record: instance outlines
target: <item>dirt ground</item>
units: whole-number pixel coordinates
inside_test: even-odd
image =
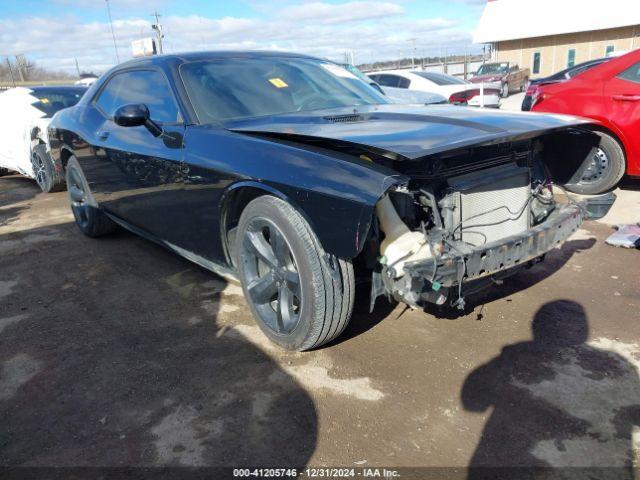
[[[603,241],[613,230],[607,223],[589,222],[542,263],[513,277],[484,295],[473,297],[473,310],[457,318],[414,311],[381,302],[371,316],[361,298],[347,332],[334,344],[310,353],[285,353],[270,345],[253,322],[239,287],[149,242],[125,232],[97,240],[83,237],[72,222],[65,192],[43,195],[31,180],[13,176],[0,179],[0,465],[69,466],[189,465],[262,466],[478,466],[482,465],[629,466],[637,454],[640,419],[640,251],[609,247]],[[615,218],[640,221],[640,191],[621,190]]]

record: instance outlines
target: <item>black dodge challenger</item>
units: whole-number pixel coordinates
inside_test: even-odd
[[[424,106],[390,105],[380,93],[337,64],[304,55],[257,52],[202,52],[135,59],[120,65],[103,75],[77,105],[55,115],[49,131],[52,156],[64,166],[75,221],[85,235],[99,237],[121,226],[154,241],[223,276],[238,278],[257,323],[270,339],[284,348],[299,350],[315,348],[337,337],[347,325],[353,308],[356,276],[371,279],[371,308],[381,294],[417,308],[427,303],[463,307],[465,296],[538,260],[573,233],[589,214],[590,202],[557,201],[552,189],[580,178],[580,170],[598,141],[587,121],[570,117],[489,111],[444,105]]]

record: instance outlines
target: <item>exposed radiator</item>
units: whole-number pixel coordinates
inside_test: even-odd
[[[530,209],[527,203],[530,195],[530,169],[509,165],[505,165],[451,178],[447,181],[454,190],[454,204],[453,227],[459,226],[454,233],[456,238],[473,245],[481,245],[523,232],[531,226]]]

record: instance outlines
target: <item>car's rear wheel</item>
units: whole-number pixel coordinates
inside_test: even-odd
[[[615,138],[603,132],[594,132],[599,135],[601,139],[598,147],[592,152],[588,163],[578,183],[566,186],[567,189],[576,193],[590,195],[603,193],[612,190],[616,186],[623,176],[625,171],[626,165],[625,156],[621,146]]]
[[[527,90],[529,85],[529,79],[527,76],[523,81],[520,87],[520,92],[523,92]]]
[[[49,193],[59,191],[64,188],[64,182],[60,176],[56,175],[54,165],[44,144],[38,144],[33,149],[31,159],[36,182],[44,193]]]
[[[304,218],[286,202],[275,197],[266,195],[251,201],[243,211],[239,223],[237,237],[237,265],[245,296],[256,321],[268,338],[285,349],[302,351],[318,347],[332,340],[342,333],[352,314],[355,287],[353,267],[350,261],[338,259],[324,252],[316,236]]]
[[[0,177],[4,176],[9,174],[9,170],[5,168],[0,168]]]
[[[112,232],[118,227],[103,211],[99,209],[92,195],[86,179],[78,162],[74,156],[71,156],[68,161],[66,169],[66,175],[67,187],[72,209],[76,224],[84,234],[90,237],[98,237]]]
[[[505,83],[502,84],[501,91],[501,97],[503,98],[507,98],[509,94],[509,84],[505,82]]]

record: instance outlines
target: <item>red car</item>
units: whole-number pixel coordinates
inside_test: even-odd
[[[640,176],[640,49],[639,49],[594,67],[564,82],[541,86],[532,99],[532,111],[568,114],[591,118],[597,122],[597,132],[601,138],[600,145],[585,163],[581,178],[569,188],[576,193],[595,194],[607,191],[615,187],[625,173],[631,176]]]

